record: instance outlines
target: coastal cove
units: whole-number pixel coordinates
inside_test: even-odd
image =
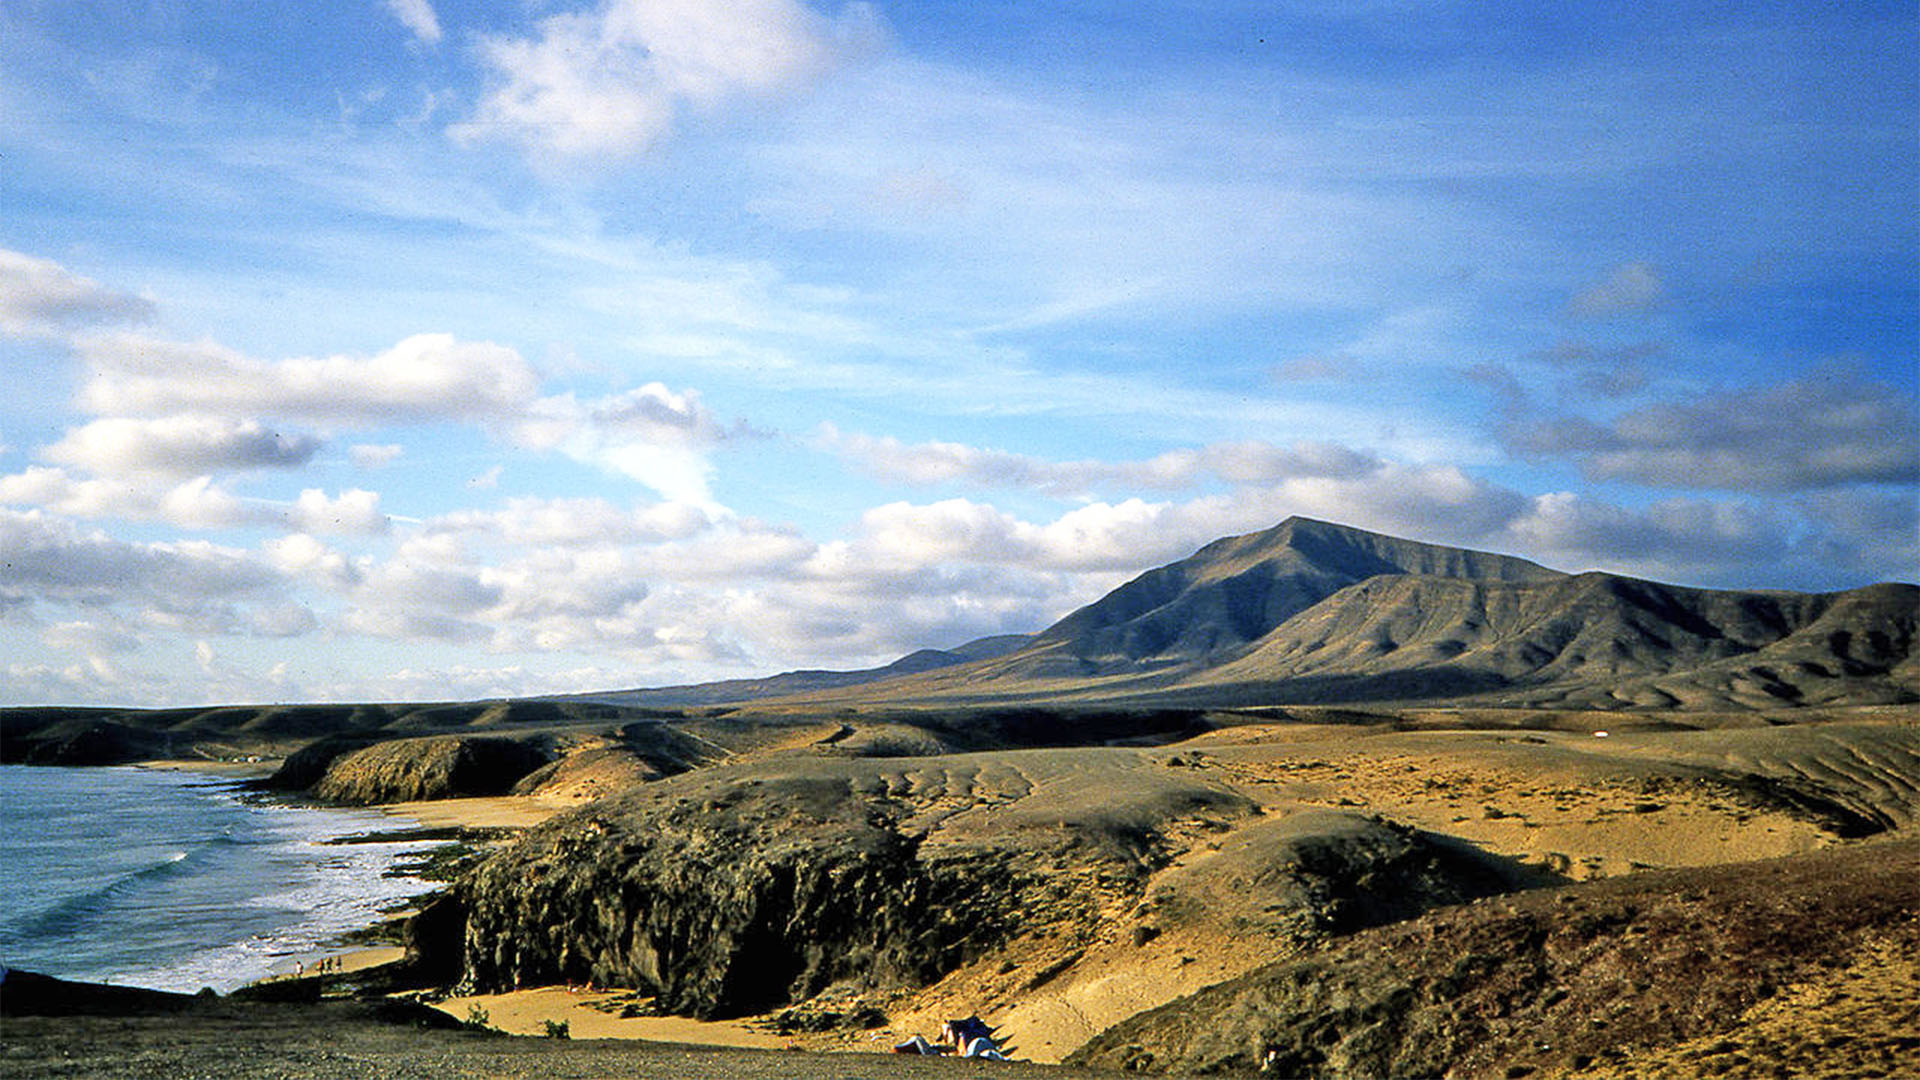
[[[386,912],[437,887],[396,869],[436,845],[434,841],[386,839],[346,843],[336,841],[368,834],[389,835],[406,821],[375,810],[320,808],[252,798],[232,776],[168,768],[0,766],[0,862],[9,867],[11,897],[0,917],[0,964],[70,979],[193,993],[207,986],[223,994],[251,982],[289,973],[345,934],[379,922]]]

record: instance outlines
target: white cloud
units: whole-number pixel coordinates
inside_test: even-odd
[[[385,0],[386,9],[420,42],[426,45],[437,45],[442,37],[442,30],[436,14],[429,0]]]
[[[139,477],[132,481],[116,478],[76,479],[65,470],[34,465],[20,473],[0,477],[0,503],[38,507],[69,517],[93,519],[110,518],[133,521],[156,520],[191,529],[218,529],[270,519],[260,506],[245,504],[205,475],[175,482],[170,478]]]
[[[606,0],[595,9],[558,14],[542,19],[532,37],[493,37],[483,44],[483,56],[496,80],[470,121],[454,127],[454,135],[466,141],[501,138],[520,142],[532,150],[577,155],[619,156],[642,153],[670,132],[682,110],[710,111],[739,100],[771,97],[805,87],[834,62],[844,30],[872,18],[866,7],[852,9],[840,29],[796,0]]]
[[[250,613],[247,625],[248,630],[256,636],[270,638],[291,638],[300,637],[320,629],[320,622],[309,607],[301,603],[290,602],[277,605],[256,608]]]
[[[501,601],[500,587],[484,582],[478,569],[438,566],[397,558],[368,569],[355,591],[347,618],[349,628],[369,635],[407,640],[438,640],[459,643],[481,643],[493,632],[481,615]]]
[[[535,449],[556,449],[568,456],[632,478],[654,489],[669,501],[708,506],[714,505],[708,485],[712,467],[705,450],[741,432],[724,428],[705,407],[697,391],[674,392],[657,382],[616,395],[583,402],[568,394],[539,400],[514,430],[515,441]]]
[[[126,334],[88,338],[79,345],[89,375],[80,392],[80,403],[93,413],[112,416],[171,416],[179,414],[270,415],[312,422],[375,426],[449,419],[487,420],[515,416],[535,398],[539,379],[515,350],[486,342],[462,342],[448,334],[422,334],[406,338],[387,351],[369,357],[343,356],[260,361],[214,342],[179,343]]]
[[[1506,540],[1538,561],[1566,570],[1600,569],[1669,581],[1700,581],[1722,577],[1733,566],[1747,567],[1744,585],[1753,587],[1752,571],[1785,559],[1790,553],[1786,521],[1745,504],[1675,500],[1635,511],[1565,492],[1537,496],[1505,527]]]
[[[153,512],[159,519],[184,528],[200,530],[222,529],[248,523],[259,516],[255,509],[215,484],[210,477],[201,476],[186,481],[160,494]],[[135,512],[123,512],[120,516],[140,516]]]
[[[44,458],[109,476],[148,473],[188,476],[235,469],[296,468],[306,464],[323,444],[317,437],[270,430],[256,419],[238,420],[199,415],[179,415],[154,418],[101,418],[67,432],[62,439],[40,451]]]
[[[379,534],[388,529],[388,518],[380,509],[380,497],[377,493],[361,489],[349,489],[332,498],[319,489],[305,489],[286,514],[286,522],[292,528],[304,533]]]
[[[281,580],[272,570],[236,550],[198,541],[138,543],[115,539],[102,532],[82,532],[68,522],[39,510],[19,511],[0,509],[0,563],[7,567],[0,592],[31,600],[111,605],[131,602],[178,612],[243,598],[270,589]]]
[[[92,619],[64,622],[48,627],[41,636],[46,645],[56,649],[80,651],[90,654],[111,654],[131,652],[139,647],[140,639],[116,619],[96,617]]]
[[[111,324],[143,322],[153,317],[153,304],[144,299],[106,288],[89,279],[70,272],[55,262],[0,248],[0,331],[19,336],[62,336],[77,330]]]
[[[263,554],[269,563],[282,573],[302,578],[329,591],[339,592],[351,589],[362,579],[362,569],[341,553],[308,534],[295,533],[268,541],[263,547]]]
[[[262,499],[241,499],[204,474],[175,483],[165,477],[160,484],[105,478],[75,479],[62,469],[34,466],[15,474],[0,476],[0,504],[38,507],[73,518],[161,521],[186,529],[213,530],[247,526],[274,527],[309,532],[376,534],[386,531],[389,520],[379,508],[379,494],[351,488],[332,498],[319,489],[307,489],[291,504]]]
[[[622,507],[601,498],[575,498],[552,499],[521,497],[510,499],[498,510],[467,510],[444,515],[428,522],[426,528],[493,538],[510,545],[530,547],[616,545],[684,539],[714,526],[715,520],[702,506],[671,502]]]

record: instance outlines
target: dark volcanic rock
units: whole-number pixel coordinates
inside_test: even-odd
[[[321,738],[289,754],[274,773],[258,782],[258,787],[280,791],[305,791],[319,783],[336,759],[386,740],[386,736],[368,732],[343,732]]]
[[[663,780],[555,819],[478,868],[416,926],[413,948],[426,970],[460,969],[466,987],[485,990],[580,980],[653,991],[667,1010],[705,1017],[738,1015],[798,1002],[836,985],[865,989],[923,984],[1019,934],[1051,928],[1070,935],[1096,924],[1102,904],[1117,895],[1137,895],[1155,859],[1158,827],[1176,819],[1245,815],[1250,804],[1200,781],[1151,772],[1126,751],[1081,751],[1079,758],[1044,751],[884,763],[796,758],[749,772],[725,767]]]
[[[0,968],[0,1017],[99,1015],[124,1016],[161,1015],[205,1009],[215,999],[210,991],[199,996],[132,987],[69,981],[32,972]]]
[[[37,732],[23,745],[16,741],[5,760],[40,765],[77,766],[117,765],[168,756],[173,742],[165,733],[146,731],[109,720],[90,720],[58,724]]]
[[[309,789],[318,798],[359,805],[458,797],[506,794],[523,777],[548,762],[547,753],[515,740],[458,736],[435,736],[385,741],[330,757],[320,778]]]

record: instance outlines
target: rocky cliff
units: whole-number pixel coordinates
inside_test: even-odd
[[[339,803],[361,805],[433,799],[507,794],[520,779],[547,763],[549,754],[527,743],[508,739],[458,736],[435,736],[419,738],[388,740],[329,756],[320,777],[307,790],[315,797]]]
[[[464,984],[481,990],[581,980],[651,989],[666,1009],[703,1017],[738,1015],[806,999],[832,985],[873,988],[921,984],[1019,934],[1090,926],[1111,895],[1138,891],[1164,840],[1159,830],[1177,816],[1246,814],[1248,803],[1206,783],[1147,772],[1126,752],[1096,752],[1090,767],[1047,752],[877,762],[799,757],[749,770],[720,767],[657,782],[556,819],[481,866],[423,921],[415,945],[430,968],[457,969]],[[1089,798],[1088,771],[1098,774],[1138,773],[1139,784],[1102,802]]]
[[[987,753],[893,760],[793,757],[742,768],[720,766],[656,782],[555,819],[480,866],[415,924],[415,953],[428,972],[478,991],[573,981],[640,987],[671,1011],[705,1017],[747,1014],[801,1002],[828,989],[853,993],[923,986],[1020,938],[1057,958],[1064,971],[1090,942],[1216,919],[1268,940],[1307,940],[1509,887],[1481,859],[1442,849],[1421,834],[1346,815],[1321,815],[1273,830],[1250,801],[1194,770],[1139,751],[1098,748]],[[1197,842],[1238,829],[1249,836],[1199,874],[1172,871]]]

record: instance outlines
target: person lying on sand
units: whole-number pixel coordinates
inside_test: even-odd
[[[922,1035],[915,1034],[908,1039],[893,1046],[893,1052],[899,1054],[914,1054],[932,1056],[944,1055],[947,1051],[947,1047],[928,1042]]]

